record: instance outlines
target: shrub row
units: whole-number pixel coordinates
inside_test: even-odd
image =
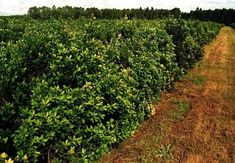
[[[72,20],[26,21],[18,26],[15,19],[7,21],[7,26],[0,22],[0,36],[1,40],[0,49],[0,153],[5,152],[12,158],[18,161],[45,161],[49,158],[58,162],[70,161],[85,162],[94,160],[109,150],[111,146],[121,141],[133,133],[137,126],[151,111],[150,104],[159,99],[161,91],[171,87],[173,81],[178,79],[202,57],[202,47],[205,43],[210,42],[220,29],[221,25],[194,21],[172,20],[153,21],[139,20]],[[22,33],[15,31],[20,26]]]

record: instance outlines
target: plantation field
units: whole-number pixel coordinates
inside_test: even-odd
[[[172,89],[174,81],[181,79],[203,56],[203,46],[211,41],[218,33],[222,25],[210,22],[188,21],[178,19],[154,20],[99,20],[91,19],[69,20],[36,20],[20,18],[0,18],[0,25],[0,146],[1,160],[10,159],[20,162],[34,161],[75,162],[90,162],[95,160],[128,137],[133,134],[139,123],[146,119],[154,109],[151,104],[160,100],[160,92]]]

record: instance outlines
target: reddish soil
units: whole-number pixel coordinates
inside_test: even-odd
[[[115,149],[101,158],[98,162],[111,163],[151,162],[176,162],[199,163],[212,162],[231,163],[235,163],[235,30],[228,27],[224,27],[213,42],[205,47],[204,51],[205,55],[204,59],[180,81],[175,84],[175,89],[172,93],[167,92],[162,94],[161,101],[157,104],[153,106],[155,114],[153,115],[141,125],[133,136],[121,144],[119,148]]]

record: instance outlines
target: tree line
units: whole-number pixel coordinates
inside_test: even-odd
[[[130,19],[136,18],[139,19],[150,19],[175,18],[192,19],[196,20],[207,21],[211,21],[224,24],[229,25],[235,22],[235,9],[227,9],[203,10],[200,8],[193,10],[188,13],[181,12],[180,8],[175,8],[171,10],[163,9],[154,9],[153,7],[149,8],[129,9],[105,9],[91,8],[73,7],[69,6],[59,7],[48,7],[42,6],[44,7],[31,7],[28,11],[28,16],[34,19],[40,19],[44,20],[45,19],[56,18],[73,19],[86,18],[90,18],[94,17],[98,19],[120,19],[126,17]]]
[[[203,10],[200,8],[195,9],[197,10],[192,11],[189,13],[182,13],[182,18],[187,19],[194,19],[204,21],[211,21],[224,24],[227,25],[231,25],[229,24],[235,23],[235,9],[223,9],[207,10]]]
[[[158,19],[170,17],[175,18],[180,18],[181,14],[181,12],[179,8],[175,8],[171,10],[163,9],[155,9],[153,8],[154,7],[142,9],[144,8],[134,9],[105,9],[91,8],[73,7],[69,6],[61,7],[56,7],[54,6],[50,8],[51,7],[47,7],[43,6],[45,7],[31,7],[28,11],[28,16],[35,19],[43,19],[58,18],[62,18],[69,19],[67,18],[75,19],[82,18],[80,17],[89,18],[94,17],[98,19],[120,19],[126,17],[130,19],[134,18],[141,19]]]

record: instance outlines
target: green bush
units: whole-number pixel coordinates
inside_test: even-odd
[[[190,21],[189,21],[171,19],[165,21],[166,25],[166,30],[170,36],[171,34],[172,36],[173,42],[175,45],[175,49],[176,59],[179,66],[184,72],[187,72],[187,70],[193,67],[195,63],[203,57],[203,51],[202,46],[210,42],[219,31],[219,29],[223,26],[218,24],[210,22]]]
[[[46,161],[49,154],[51,159],[63,162],[67,161],[88,162],[96,159],[102,154],[108,151],[112,145],[120,142],[130,135],[149,113],[150,109],[149,105],[160,98],[161,91],[170,88],[173,82],[181,77],[186,70],[192,67],[202,56],[202,45],[212,39],[219,30],[220,25],[213,23],[206,23],[176,20],[156,21],[134,20],[106,20],[100,21],[82,19],[78,21],[59,20],[41,21],[24,21],[23,33],[11,40],[11,34],[5,34],[4,39],[0,45],[0,153],[5,152],[18,161],[23,161],[28,157],[28,161]],[[15,29],[14,24],[10,23],[5,29]],[[10,20],[14,23],[18,20]]]

